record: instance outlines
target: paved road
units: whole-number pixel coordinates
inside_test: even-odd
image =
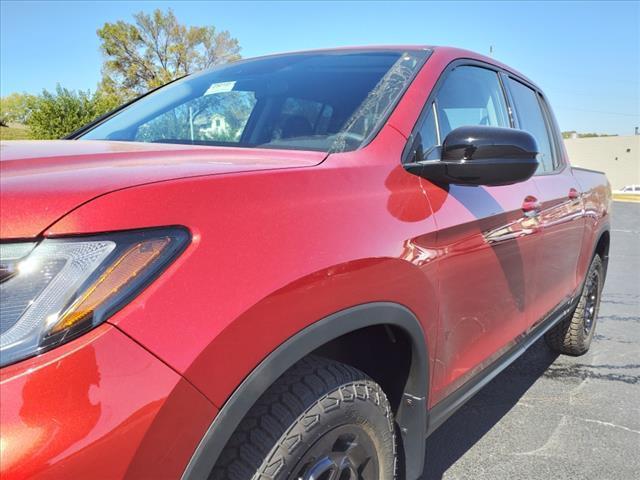
[[[426,466],[422,480],[445,479],[501,480],[526,479],[564,479],[625,480],[640,479],[640,204],[614,202],[612,221],[613,225],[609,272],[604,291],[595,340],[587,354],[581,357],[558,356],[549,351],[543,341],[539,341],[512,365],[492,381],[428,439]]]

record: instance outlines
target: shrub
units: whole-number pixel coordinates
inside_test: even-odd
[[[77,91],[69,90],[58,85],[55,92],[43,91],[42,95],[30,98],[29,113],[25,123],[29,128],[31,137],[39,139],[60,139],[97,118],[107,112],[118,106],[119,99],[99,92],[92,94],[88,91]]]

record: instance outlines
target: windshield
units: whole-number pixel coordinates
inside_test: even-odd
[[[334,51],[281,55],[242,61],[184,78],[143,97],[78,137],[82,139],[274,148],[328,151],[343,151],[356,149],[376,133],[427,57],[428,50],[404,51],[386,51]]]

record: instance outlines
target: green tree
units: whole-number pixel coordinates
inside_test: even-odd
[[[563,139],[578,138],[583,138],[604,137],[617,136],[617,134],[609,134],[587,133],[578,133],[575,131],[561,131]]]
[[[0,98],[0,122],[7,124],[13,123],[16,124],[25,124],[30,113],[30,106],[33,101],[33,96],[28,94],[20,93],[13,93],[4,97]]]
[[[40,96],[31,97],[29,104],[30,113],[26,121],[32,138],[43,139],[60,139],[77,129],[85,125],[101,115],[115,108],[119,103],[119,98],[107,95],[103,92],[92,94],[88,91],[77,91],[69,90],[58,85],[54,93],[44,90]]]
[[[100,89],[111,95],[117,94],[125,99],[130,98],[167,83],[172,80],[193,72],[239,59],[240,48],[237,40],[227,31],[217,31],[214,26],[186,26],[179,23],[171,8],[165,13],[158,9],[151,14],[140,12],[134,15],[134,23],[119,21],[112,23],[105,23],[97,32],[105,59],[102,70],[103,76]]]

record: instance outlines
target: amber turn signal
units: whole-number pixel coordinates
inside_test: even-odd
[[[124,252],[86,291],[83,295],[74,302],[60,318],[50,332],[55,333],[70,328],[76,323],[84,320],[94,312],[97,306],[101,305],[111,297],[118,294],[124,288],[144,269],[154,261],[171,241],[171,237],[161,237],[163,238],[151,239],[137,243]]]

